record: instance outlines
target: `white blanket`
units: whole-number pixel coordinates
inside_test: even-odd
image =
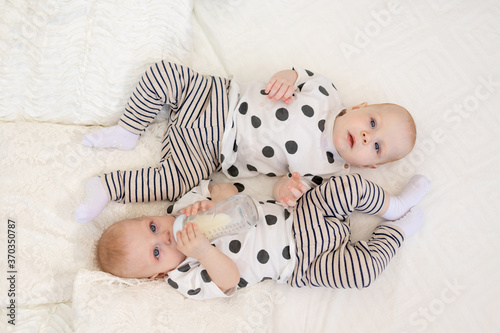
[[[68,1],[47,0],[30,2],[8,0],[0,3],[0,212],[0,247],[4,252],[0,261],[4,276],[0,280],[0,331],[113,332],[161,331],[220,332],[500,332],[500,296],[498,259],[500,227],[498,223],[500,145],[497,141],[500,123],[500,43],[500,4],[488,0],[478,2],[450,0],[411,2],[386,1],[226,0],[184,0]],[[405,159],[373,170],[352,170],[396,193],[413,174],[420,173],[432,179],[432,190],[420,205],[426,216],[423,228],[408,240],[380,278],[366,290],[295,289],[269,281],[240,291],[229,300],[191,301],[185,299],[161,281],[119,279],[99,271],[95,261],[94,247],[104,228],[125,217],[164,213],[170,203],[110,204],[96,220],[83,226],[73,220],[74,207],[84,198],[84,182],[103,171],[134,168],[156,163],[164,128],[163,115],[147,131],[133,151],[95,150],[80,145],[81,134],[116,123],[137,80],[149,64],[164,58],[179,62],[207,74],[232,75],[239,80],[267,80],[274,72],[297,65],[324,74],[334,82],[346,105],[385,102],[400,103],[411,111],[417,123],[418,137],[414,151]],[[380,219],[356,214],[352,219],[354,241],[367,238]],[[250,191],[270,193],[272,183],[265,177],[241,181]],[[8,240],[15,239],[15,262],[8,261]],[[14,313],[16,326],[9,324],[12,299],[16,306]],[[15,222],[15,237],[8,234],[8,220]],[[14,285],[6,278],[14,274]]]

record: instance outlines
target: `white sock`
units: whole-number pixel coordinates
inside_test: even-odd
[[[140,136],[131,132],[118,125],[116,125],[111,127],[107,127],[84,135],[82,138],[82,144],[89,147],[106,148],[117,148],[123,150],[129,150],[134,148]]]
[[[405,234],[406,237],[409,237],[416,233],[421,227],[424,221],[424,215],[421,209],[416,206],[414,206],[401,218],[395,221],[390,221],[382,222],[381,225],[391,225],[396,226],[401,228]]]
[[[398,196],[390,196],[389,200],[390,200],[388,209],[381,217],[387,220],[396,220],[400,218],[411,208],[421,201],[422,199],[430,189],[431,183],[429,179],[422,175],[414,175],[405,186]]]
[[[75,208],[75,220],[80,223],[86,223],[92,220],[98,216],[103,210],[106,206],[109,201],[108,196],[104,187],[99,177],[93,177],[87,181],[86,188],[86,196],[85,201]]]

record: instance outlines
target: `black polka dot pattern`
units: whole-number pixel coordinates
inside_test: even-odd
[[[241,248],[241,242],[238,240],[232,240],[229,244],[229,249],[232,253],[236,253],[235,254],[239,252]]]
[[[332,152],[327,152],[326,155],[327,155],[327,159],[330,164],[333,164],[335,160],[334,161],[334,156]]]
[[[206,283],[212,282],[211,281],[211,279],[206,270],[202,270],[200,274],[202,278],[202,280]]]
[[[315,74],[311,71],[301,71],[300,75],[303,80],[298,88],[302,90],[294,99],[294,104],[274,103],[269,101],[264,90],[248,99],[241,95],[244,102],[240,103],[234,113],[238,126],[232,134],[236,138],[224,147],[226,155],[224,167],[227,175],[231,177],[242,177],[251,176],[258,172],[269,177],[276,177],[288,172],[284,167],[285,161],[292,166],[300,162],[304,154],[311,160],[310,164],[329,170],[329,164],[338,163],[337,156],[323,148],[314,154],[307,154],[312,144],[326,132],[326,119],[330,122],[334,116],[326,110],[338,110],[337,106],[322,107],[328,103],[334,104],[337,99],[325,96],[336,97],[335,86],[329,82],[314,80]],[[280,275],[277,269],[285,266],[294,256],[294,249],[283,231],[292,221],[294,209],[286,209],[274,200],[263,200],[262,204],[264,214],[260,217],[263,221],[249,231],[248,235],[229,236],[225,239],[215,240],[217,248],[239,264],[244,261],[259,275],[248,275],[243,272],[238,283],[237,288],[244,288],[261,280],[275,279]],[[186,274],[196,273],[197,285],[190,285],[182,288],[184,294],[189,288],[191,293],[205,293],[209,289],[207,284],[213,282],[207,271],[202,267],[197,270],[192,266]],[[323,177],[311,175],[307,178],[318,185],[323,184]],[[246,188],[240,183],[233,183],[240,193]],[[253,241],[252,235],[265,235],[263,240],[255,236],[257,241]],[[312,98],[323,100],[317,104]],[[319,167],[313,174],[321,174]],[[302,84],[305,80],[309,80],[309,75],[312,80]],[[301,96],[313,97],[308,99]],[[219,159],[224,160],[222,154]],[[182,280],[177,280],[180,285]],[[175,275],[170,277],[177,279]]]
[[[252,165],[248,164],[247,165],[247,169],[250,171],[257,172],[258,170],[257,168]]]
[[[286,221],[290,216],[291,214],[288,209],[284,209],[284,215]]]
[[[240,104],[239,108],[239,112],[244,115],[247,113],[248,109],[248,103],[246,102],[244,102]]]
[[[177,268],[177,270],[184,273],[190,270],[191,268],[189,264],[189,263],[182,266]]]
[[[272,148],[273,147],[267,146],[262,149],[262,153],[265,157],[270,158],[274,156],[274,149]]]
[[[201,289],[202,288],[198,288],[194,289],[188,290],[187,294],[191,296],[194,296],[200,293]]]
[[[243,288],[247,286],[248,284],[248,283],[245,279],[241,278],[240,279],[240,280],[238,284],[238,287]]]
[[[301,109],[304,115],[310,118],[314,116],[314,110],[311,106],[307,105],[303,105]]]
[[[168,206],[166,212],[167,210],[167,214],[171,214],[173,210],[174,206],[175,205],[170,205]]]
[[[262,122],[260,118],[256,116],[252,116],[251,119],[252,126],[255,128],[259,128],[261,126]]]
[[[291,258],[290,255],[290,248],[291,247],[287,246],[283,249],[282,254],[283,258],[287,260],[289,260]]]
[[[269,253],[265,250],[263,249],[258,252],[257,257],[258,262],[262,264],[266,264],[269,260],[270,258]]]
[[[291,140],[289,142],[288,140],[285,144],[286,151],[290,154],[294,154],[296,153],[298,149],[298,145],[295,141]]]
[[[233,165],[234,166],[229,167],[227,171],[228,171],[229,175],[233,177],[237,177],[239,173],[239,171],[237,167]]]
[[[298,72],[301,80],[297,84],[302,93],[296,92],[296,97],[293,104],[269,102],[264,87],[255,94],[241,95],[241,99],[234,112],[237,127],[230,137],[236,137],[235,141],[224,146],[223,150],[226,156],[222,166],[225,174],[232,178],[241,177],[249,177],[258,173],[271,177],[281,176],[287,165],[302,165],[303,155],[309,152],[319,139],[324,140],[321,133],[326,131],[326,120],[330,121],[335,115],[327,110],[338,110],[338,101],[337,94],[335,87],[330,81],[325,81],[310,70],[302,70]],[[329,154],[325,156],[326,152],[324,146],[308,156],[308,160],[304,162],[303,169],[307,170],[306,166],[310,164],[315,167],[317,173],[321,174],[320,170],[330,170],[330,166],[340,162],[336,156]]]
[[[310,180],[314,183],[318,185],[321,185],[323,181],[323,178],[319,176],[315,176]]]
[[[237,189],[239,193],[243,192],[245,190],[245,186],[241,183],[233,183],[233,184]]]
[[[319,128],[321,132],[323,132],[325,128],[325,124],[326,120],[323,119],[319,121],[318,124],[318,128]]]
[[[329,96],[329,94],[327,90],[323,86],[319,86],[319,88],[318,88],[321,93],[326,96]]]
[[[178,287],[178,284],[171,279],[169,279],[171,278],[167,279],[167,283],[172,287],[175,289],[178,289],[179,285]]]
[[[265,216],[265,218],[267,225],[272,226],[270,225],[275,225],[277,222],[277,217],[273,215],[271,215],[269,214]]]
[[[289,115],[289,113],[287,109],[285,108],[280,108],[276,111],[275,115],[278,120],[282,121],[286,121],[288,119]]]

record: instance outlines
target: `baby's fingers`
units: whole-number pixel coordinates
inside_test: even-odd
[[[308,189],[307,186],[305,186],[301,181],[298,185],[298,187],[301,193],[304,194],[306,193]]]
[[[195,239],[195,231],[193,230],[193,226],[194,224],[190,222],[185,225],[181,231],[178,231],[177,236],[177,241],[178,245],[186,247],[191,241]]]
[[[290,100],[291,103],[291,97],[294,92],[294,88],[290,86],[285,83],[280,83],[279,85],[275,84],[268,96],[268,98],[272,98],[272,100],[276,102],[280,100],[281,100],[285,101]]]
[[[297,172],[293,172],[292,174],[291,172],[291,176],[289,173],[289,177],[295,181],[299,182],[301,179],[301,177],[299,173]]]
[[[281,205],[285,207],[285,208],[289,207],[293,207],[297,204],[296,201],[294,201],[286,197],[281,197],[279,201]]]
[[[195,238],[195,232],[194,227],[196,224],[189,222],[191,223],[187,223],[185,227],[187,236],[188,236],[188,239],[191,240]]]
[[[265,89],[265,93],[268,94],[269,94],[271,90],[276,83],[278,79],[273,76],[269,81],[266,86]]]
[[[208,200],[205,200],[200,202],[199,210],[206,210],[213,207],[214,205],[212,201]]]
[[[192,231],[192,235],[194,238],[198,237],[199,233],[200,235],[199,227],[197,223],[189,223],[191,226]]]
[[[303,192],[289,185],[287,188],[292,194],[295,198],[296,199],[300,198],[303,194]]]
[[[204,200],[202,201],[198,201],[187,207],[181,210],[181,213],[187,216],[194,215],[196,215],[199,211],[203,211],[213,206],[212,202],[208,200]]]

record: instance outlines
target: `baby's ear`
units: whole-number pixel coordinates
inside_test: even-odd
[[[363,102],[363,103],[356,105],[350,108],[353,109],[359,109],[367,106],[367,102]]]

